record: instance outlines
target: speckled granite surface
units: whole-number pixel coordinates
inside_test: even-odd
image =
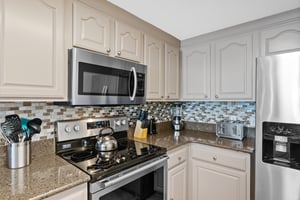
[[[89,181],[90,177],[86,174],[54,154],[54,139],[49,139],[31,143],[31,164],[25,167],[18,169],[8,169],[7,167],[6,148],[0,149],[0,153],[2,154],[0,166],[0,199],[5,200],[42,199],[55,194],[71,188],[82,183]]]
[[[218,138],[215,133],[196,130],[189,130],[185,129],[179,133],[178,137],[174,136],[174,132],[169,124],[164,123],[162,126],[158,128],[158,134],[152,135],[148,135],[148,137],[144,139],[137,139],[133,137],[134,129],[130,129],[129,136],[132,139],[151,144],[156,145],[167,148],[167,150],[171,150],[179,146],[189,143],[197,143],[209,145],[229,149],[249,153],[253,153],[255,149],[255,138],[246,138],[242,141],[235,140],[222,138]]]
[[[26,167],[18,169],[9,169],[4,166],[0,168],[0,200],[10,200],[35,199],[35,200],[44,198],[63,191],[79,184],[89,181],[89,176],[80,170],[65,161],[59,157],[53,154],[44,157],[40,157],[33,159],[31,164]]]

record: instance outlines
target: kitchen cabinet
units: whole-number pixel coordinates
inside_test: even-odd
[[[264,29],[260,31],[261,56],[266,56],[271,55],[288,52],[295,51],[299,51],[300,49],[300,22],[299,17],[298,19],[286,22],[279,25],[274,25],[270,27]]]
[[[134,28],[127,24],[123,23],[119,21],[115,21],[115,35],[116,33],[115,40],[115,54],[118,58],[119,57],[139,62],[141,61],[142,41],[142,34],[139,30]]]
[[[165,45],[165,98],[168,100],[174,100],[179,99],[179,88],[180,90],[179,83],[179,75],[180,71],[179,64],[179,48],[173,46],[167,43]]]
[[[144,62],[147,66],[147,100],[175,100],[179,98],[179,49],[149,35],[145,35],[145,43],[144,45],[145,49]]]
[[[250,154],[245,153],[199,144],[191,144],[190,148],[189,163],[190,161],[189,168],[190,173],[189,175],[190,195],[188,199],[195,200],[205,199],[214,200],[250,200]]]
[[[127,24],[113,18],[102,11],[94,7],[83,1],[73,1],[73,46],[79,47],[99,52],[105,54],[139,62],[141,61],[142,51],[142,33],[138,30]]]
[[[182,100],[212,100],[216,101],[223,100],[254,100],[255,78],[255,60],[253,54],[253,38],[252,34],[242,34],[211,41],[210,43],[203,43],[187,46],[182,48]]]
[[[145,43],[144,48],[145,48],[144,52],[145,52],[144,58],[145,60],[144,62],[147,66],[147,93],[146,98],[149,99],[163,99],[164,97],[164,87],[165,75],[164,70],[165,66],[164,49],[164,42],[160,40],[154,38],[148,35],[145,35]]]
[[[57,100],[61,101],[67,98],[67,78],[66,67],[67,63],[65,58],[66,52],[64,48],[64,1],[58,0],[29,0],[25,1],[15,0],[2,0],[0,6],[0,12],[1,18],[0,25],[1,29],[0,38],[0,43],[1,47],[0,54],[0,100],[6,101],[23,100],[21,101],[46,100]]]
[[[255,59],[253,55],[253,38],[252,34],[243,34],[241,35],[233,36],[228,38],[224,38],[220,40],[213,42],[214,53],[213,62],[211,88],[212,99],[217,100],[254,100],[255,78]]]
[[[182,100],[206,100],[210,99],[210,92],[211,86],[210,82],[211,78],[211,61],[210,44],[199,44],[191,46],[185,47],[182,51]]]
[[[111,29],[113,22],[111,18],[100,11],[80,1],[75,1],[73,4],[73,44],[74,46],[88,49],[106,54],[112,53],[113,46],[112,43],[112,39],[113,35]]]
[[[187,145],[182,147],[177,148],[172,151],[168,153],[169,158],[168,163],[168,186],[167,199],[170,200],[183,200],[187,199],[187,169],[188,147]]]
[[[87,200],[88,198],[87,187],[87,183],[84,183],[64,191],[54,195],[47,198],[45,199],[48,200]]]

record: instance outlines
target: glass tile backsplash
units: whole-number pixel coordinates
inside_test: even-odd
[[[5,115],[14,114],[18,114],[22,118],[26,118],[30,119],[35,118],[41,118],[43,122],[41,134],[33,136],[33,140],[49,139],[54,137],[53,133],[54,129],[54,122],[58,120],[76,119],[90,117],[98,117],[118,115],[125,115],[127,116],[131,126],[134,126],[139,110],[148,110],[149,116],[153,116],[160,122],[170,121],[172,117],[171,114],[171,109],[174,103],[172,102],[147,102],[146,104],[138,105],[114,106],[85,106],[77,107],[54,105],[53,103],[37,102],[7,102],[3,103],[0,103],[0,122],[4,121]],[[255,127],[255,102],[181,102],[183,110],[183,117],[185,121],[210,123],[214,123],[218,120],[225,119],[233,119],[245,121],[245,124],[249,127]]]

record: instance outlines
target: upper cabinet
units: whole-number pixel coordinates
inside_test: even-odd
[[[115,25],[115,54],[116,56],[139,62],[141,61],[142,43],[142,33],[138,30],[124,23],[117,21],[116,20]]]
[[[300,51],[300,20],[298,19],[291,22],[280,24],[282,25],[276,25],[262,30],[260,34],[261,38],[261,56],[265,56],[282,53],[294,51]]]
[[[211,84],[210,86],[211,66],[211,61],[210,44],[201,44],[203,45],[196,44],[198,45],[189,46],[182,49],[182,100],[206,100],[210,99],[210,92]]]
[[[66,77],[67,63],[65,59],[66,51],[64,51],[64,1],[58,0],[29,0],[25,1],[15,0],[2,0],[0,4],[1,25],[0,40],[0,100],[62,100],[66,99],[66,91],[67,79]]]
[[[145,43],[144,45],[145,49],[144,62],[147,66],[147,100],[175,100],[179,99],[179,48],[177,48],[160,40],[148,35],[145,35]]]
[[[254,100],[254,94],[255,80],[254,76],[255,64],[255,60],[253,56],[253,39],[252,34],[247,34],[238,36],[227,38],[214,42],[214,57],[213,61],[212,82],[212,98],[218,100]]]
[[[179,75],[180,71],[179,64],[179,48],[173,46],[167,43],[165,45],[165,98],[168,100],[174,100],[179,99]]]
[[[165,68],[164,45],[163,41],[159,40],[147,35],[145,35],[145,46],[144,44],[145,50],[144,49],[145,54],[144,57],[145,61],[144,62],[147,66],[147,99],[163,99],[164,97],[164,85],[165,75],[164,70]]]
[[[134,61],[139,62],[141,61],[142,49],[142,33],[138,30],[129,25],[114,19],[100,10],[89,5],[82,1],[74,1],[73,6],[73,46],[81,47],[109,55],[118,57]]]
[[[255,81],[254,77],[255,69],[255,63],[253,55],[253,39],[252,34],[247,34],[245,35],[239,35],[232,37],[227,37],[208,43],[198,44],[187,46],[182,49],[182,99],[185,100],[254,100],[254,95]]]
[[[111,42],[113,35],[111,32],[111,24],[113,23],[111,18],[98,10],[82,2],[78,1],[79,2],[74,2],[73,7],[73,45],[79,47],[88,49],[106,54],[110,54],[112,50],[113,46]]]

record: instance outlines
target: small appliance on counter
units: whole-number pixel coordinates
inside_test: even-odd
[[[183,129],[184,125],[182,118],[182,108],[181,104],[175,104],[171,111],[172,113],[173,118],[172,119],[172,124],[174,131],[181,131]]]
[[[223,121],[218,121],[216,124],[216,135],[219,137],[228,138],[232,139],[243,140],[246,136],[246,131],[244,126],[244,122],[240,121],[230,120],[221,120]]]
[[[154,117],[151,117],[149,121],[148,134],[153,135],[153,134],[157,134],[156,121]]]

